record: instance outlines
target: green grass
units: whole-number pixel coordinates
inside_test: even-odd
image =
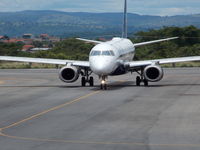
[[[0,62],[0,69],[45,69],[56,68],[56,65],[46,64],[41,64],[33,63],[29,64],[29,63],[13,62]]]
[[[167,68],[178,67],[182,68],[180,67],[200,67],[200,62],[183,62],[181,63],[176,63],[175,66],[172,64],[166,64],[162,65],[162,67]]]

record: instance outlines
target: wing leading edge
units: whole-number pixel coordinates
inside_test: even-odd
[[[0,56],[0,60],[5,61],[23,62],[38,63],[53,64],[61,65],[65,65],[69,63],[70,63],[75,66],[84,67],[89,67],[89,62],[87,61],[82,61],[68,60],[56,59],[52,59],[36,58],[20,57],[4,56]]]
[[[137,61],[127,62],[126,65],[127,65],[131,68],[135,67],[139,67],[151,65],[156,63],[157,64],[165,64],[174,63],[185,62],[200,61],[200,56],[192,56],[190,57],[185,57],[173,58],[159,59],[151,60],[141,61]]]

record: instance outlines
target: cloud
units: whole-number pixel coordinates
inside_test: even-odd
[[[11,11],[32,10],[58,10],[65,11],[92,12],[122,12],[123,9],[123,5],[124,1],[122,0],[100,0],[96,1],[92,0],[48,0],[50,1],[44,0],[1,0],[0,3],[0,11]],[[184,2],[181,0],[152,0],[154,1],[146,0],[128,0],[128,8],[129,12],[142,14],[153,15],[168,15],[185,14],[189,14],[200,13],[199,7],[200,5],[200,0],[184,0]]]

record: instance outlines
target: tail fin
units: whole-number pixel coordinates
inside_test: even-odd
[[[127,0],[125,0],[124,3],[124,16],[123,25],[122,38],[127,38]]]

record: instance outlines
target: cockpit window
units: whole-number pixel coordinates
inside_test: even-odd
[[[101,51],[92,51],[90,55],[92,56],[96,56],[101,55]]]
[[[109,51],[92,51],[90,55],[93,56],[100,56],[98,55],[107,56],[115,56],[114,52],[111,50]]]
[[[110,51],[104,51],[103,50],[102,55],[107,56],[111,56],[111,55]]]
[[[115,56],[114,52],[111,50],[110,52],[112,56]]]

